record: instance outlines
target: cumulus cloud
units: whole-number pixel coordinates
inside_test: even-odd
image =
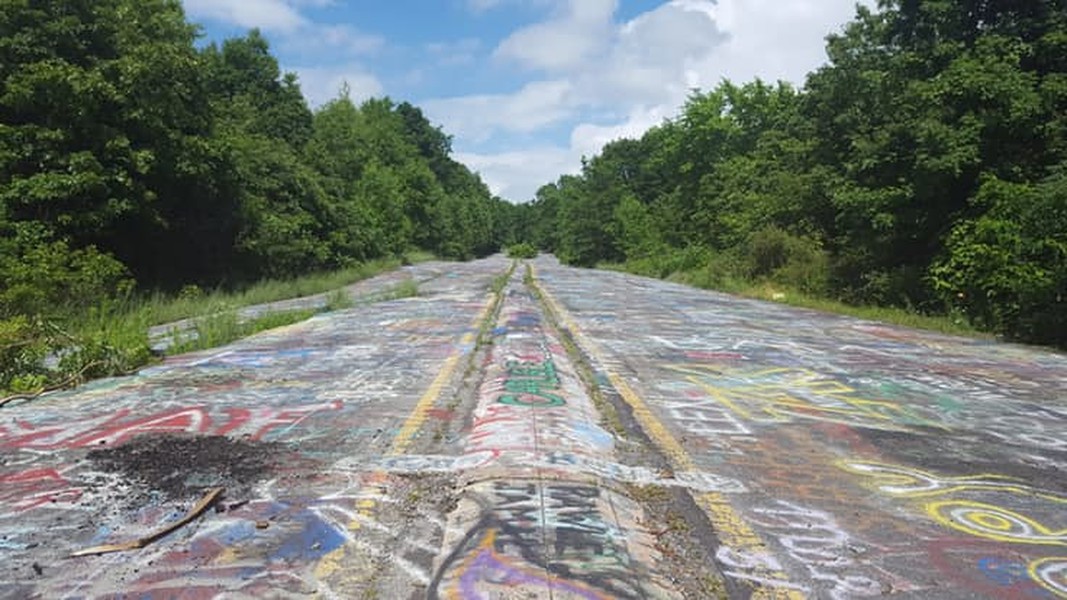
[[[528,200],[537,187],[579,167],[580,157],[595,154],[607,143],[621,137],[639,137],[645,130],[676,114],[692,89],[711,89],[725,78],[741,83],[756,78],[803,83],[805,75],[824,61],[824,37],[853,17],[855,0],[673,0],[622,23],[616,19],[616,0],[558,0],[545,20],[516,30],[499,44],[492,55],[497,61],[529,71],[541,90],[554,90],[558,93],[537,93],[526,85],[513,93],[434,100],[432,115],[457,135],[457,147],[467,148],[517,132],[530,132],[547,125],[567,124],[571,130],[570,139],[554,147],[500,154],[469,152],[465,154],[509,199]],[[589,114],[616,116],[608,121],[588,122]],[[505,0],[470,0],[486,7]]]
[[[476,60],[478,51],[482,49],[482,41],[476,38],[465,38],[454,42],[435,42],[426,44],[425,50],[437,64],[444,66],[459,66],[472,64]]]
[[[329,67],[287,67],[287,70],[297,72],[303,93],[314,108],[338,97],[343,88],[347,86],[352,100],[357,103],[372,97],[381,96],[384,91],[384,87],[377,77],[365,70],[358,64],[352,64]]]
[[[485,141],[495,132],[527,133],[555,123],[569,116],[569,103],[567,99],[573,86],[565,80],[531,81],[514,94],[486,94],[425,101],[420,104],[431,119],[446,124],[445,129],[456,136],[472,142]]]
[[[606,51],[610,43],[612,20],[616,7],[616,0],[571,0],[562,4],[557,15],[549,20],[517,30],[501,42],[494,53],[494,57],[499,60],[516,62],[525,67],[552,73],[571,70],[587,65],[596,57]]]
[[[592,156],[599,152],[607,143],[624,138],[638,138],[646,131],[674,115],[675,111],[667,106],[655,106],[651,107],[636,107],[632,109],[623,121],[609,125],[601,125],[586,123],[579,124],[573,128],[570,138],[570,146],[572,153],[578,156]]]
[[[554,180],[563,174],[577,172],[580,165],[579,159],[570,148],[547,146],[523,150],[499,153],[458,152],[453,157],[480,174],[482,178],[494,194],[513,201],[520,202],[531,200],[539,187]]]
[[[477,38],[422,44],[418,53],[426,62],[395,81],[418,83],[428,76],[423,67],[508,68],[509,80],[525,76],[510,90],[418,101],[429,117],[454,135],[458,158],[481,172],[496,192],[515,200],[527,200],[539,186],[580,167],[580,156],[596,154],[604,144],[620,137],[636,137],[664,119],[674,116],[693,88],[711,89],[725,78],[742,83],[756,77],[802,83],[806,74],[825,60],[823,38],[853,17],[855,0],[669,0],[629,19],[618,18],[619,0],[455,0],[475,15],[492,10],[517,10],[540,13],[540,19],[510,32],[493,48],[483,47]],[[381,81],[358,61],[363,56],[382,52],[387,40],[345,24],[318,23],[307,17],[312,8],[338,4],[341,0],[183,0],[190,17],[264,29],[294,56],[286,60],[300,76],[303,88],[314,106],[335,98],[342,85],[347,83],[355,100],[385,93]],[[533,149],[512,148],[512,144],[536,140]],[[480,63],[491,53],[491,66]]]
[[[287,50],[304,54],[324,55],[330,53],[345,55],[369,54],[378,50],[386,43],[383,37],[362,32],[347,24],[320,23],[307,18],[300,10],[305,7],[320,8],[333,5],[336,0],[182,0],[185,11],[192,20],[208,20],[230,24],[249,29],[256,28],[279,36],[283,47]]]
[[[385,37],[366,33],[344,24],[325,24],[309,23],[302,26],[298,34],[285,37],[282,42],[285,50],[301,54],[318,56],[329,55],[366,55],[375,53],[384,47],[386,42]]]
[[[284,0],[184,0],[184,7],[188,15],[194,20],[206,19],[229,23],[247,28],[259,28],[265,31],[280,32],[291,32],[309,23],[291,3]]]

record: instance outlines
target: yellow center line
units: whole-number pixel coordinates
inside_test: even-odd
[[[448,383],[461,359],[467,352],[466,348],[474,343],[480,332],[482,323],[489,317],[497,301],[495,297],[488,301],[473,321],[468,332],[463,335],[459,342],[443,363],[437,375],[423,394],[401,427],[386,455],[393,456],[405,453],[414,442],[418,433],[427,420],[431,409],[436,403],[443,389]],[[329,577],[341,569],[347,545],[343,545],[322,557],[315,569],[316,578],[323,579]],[[347,525],[348,531],[355,531],[361,528],[363,522],[370,519],[378,503],[374,498],[362,498],[358,501],[356,515]],[[381,470],[370,474],[367,483],[376,492],[372,495],[382,497],[387,493],[383,487],[387,474]]]
[[[600,365],[610,383],[630,407],[636,420],[657,447],[670,461],[675,471],[696,471],[696,464],[681,444],[652,412],[645,401],[634,391],[624,379],[610,370],[599,347],[588,337],[583,334],[577,324],[548,291],[536,282],[536,276],[531,265],[531,279],[550,309],[577,343]],[[694,494],[694,499],[709,518],[721,542],[731,550],[742,552],[750,557],[769,558],[771,554],[766,544],[729,502],[723,494],[715,492]],[[753,582],[755,586],[751,597],[755,599],[779,599],[798,600],[806,598],[780,569],[762,568],[754,570],[761,581]]]

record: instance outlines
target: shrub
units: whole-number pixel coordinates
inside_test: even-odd
[[[948,237],[946,254],[930,271],[930,280],[946,305],[964,313],[978,326],[1018,339],[1067,347],[1067,210],[1067,162],[1055,176],[1037,185],[1015,184],[993,179],[984,182],[976,199],[976,204],[989,206],[989,210],[979,218],[960,223]]]
[[[4,228],[4,238],[0,245],[0,316],[28,315],[41,314],[52,316],[71,314],[128,294],[133,286],[126,269],[120,262],[90,246],[83,249],[71,249],[65,241],[54,239],[44,227],[36,223],[17,223]]]
[[[750,235],[744,247],[745,277],[754,280],[766,279],[812,294],[825,294],[829,278],[829,257],[817,239],[795,235],[776,227],[770,226],[757,231]]]
[[[532,259],[537,257],[538,253],[537,249],[531,244],[523,242],[523,243],[514,244],[507,249],[507,257],[515,259]]]

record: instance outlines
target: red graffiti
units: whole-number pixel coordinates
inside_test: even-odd
[[[202,406],[176,409],[138,418],[130,418],[131,409],[122,409],[109,416],[98,416],[67,424],[37,428],[27,424],[20,424],[21,431],[0,431],[0,447],[50,449],[77,448],[100,444],[120,444],[138,435],[146,433],[188,433],[221,435],[245,433],[252,439],[260,439],[275,429],[294,426],[313,414],[325,410],[340,410],[343,404],[340,400],[328,403],[283,409],[269,408],[224,408],[224,416],[217,425],[207,408]]]
[[[37,468],[8,474],[0,474],[0,504],[17,512],[25,511],[46,504],[70,503],[79,500],[83,493],[82,488],[72,486],[55,468]]]

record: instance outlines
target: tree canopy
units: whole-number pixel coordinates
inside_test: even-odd
[[[314,111],[307,104],[295,74],[283,73],[259,31],[197,49],[198,28],[187,21],[178,0],[0,0],[0,227],[7,242],[0,246],[0,265],[15,264],[33,243],[48,254],[69,253],[56,263],[75,269],[90,257],[113,261],[104,271],[111,280],[115,265],[142,288],[177,289],[187,284],[234,285],[264,277],[286,277],[419,248],[449,258],[467,258],[500,248],[493,222],[503,211],[479,177],[451,158],[451,140],[415,106],[380,97],[356,105],[346,93]],[[0,273],[0,298],[19,280],[11,272]]]

